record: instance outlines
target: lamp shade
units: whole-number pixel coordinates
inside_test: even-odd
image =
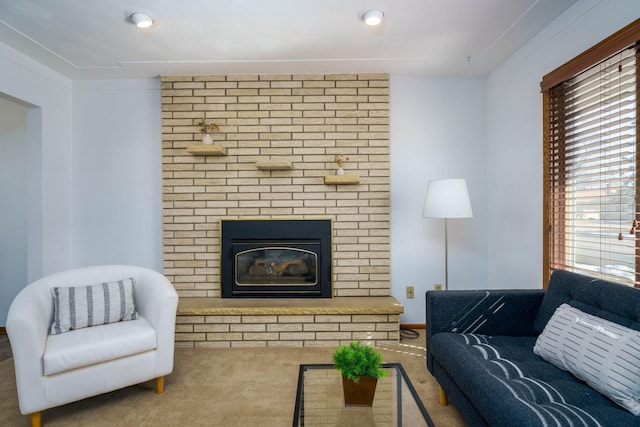
[[[466,181],[465,179],[440,179],[428,181],[423,210],[423,217],[428,218],[469,218],[473,217]]]

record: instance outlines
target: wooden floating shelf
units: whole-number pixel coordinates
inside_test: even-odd
[[[212,156],[226,156],[226,148],[218,144],[192,144],[187,147],[187,151],[193,155]]]
[[[288,160],[262,160],[256,162],[256,167],[260,170],[265,170],[269,171],[278,170],[288,170],[292,169],[292,162]]]
[[[350,185],[359,184],[360,179],[359,175],[328,175],[324,177],[324,183],[327,185]]]

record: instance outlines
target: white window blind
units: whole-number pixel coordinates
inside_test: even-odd
[[[634,220],[638,218],[636,186],[637,172],[636,118],[637,112],[637,53],[635,47],[628,47],[590,68],[548,90],[545,124],[548,145],[546,202],[548,223],[549,268],[570,270],[635,286],[639,284],[638,243]]]

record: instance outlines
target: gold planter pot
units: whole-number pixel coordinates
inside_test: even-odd
[[[377,383],[377,379],[370,377],[360,377],[358,384],[343,376],[342,378],[343,382],[343,386],[345,406],[372,406]]]

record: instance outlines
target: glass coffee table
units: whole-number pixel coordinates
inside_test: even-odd
[[[372,407],[345,407],[342,386],[342,377],[332,364],[312,364],[300,365],[297,393],[294,413],[293,426],[356,426],[425,426],[434,427],[433,423],[401,364],[397,363],[386,363],[382,365],[389,374],[378,381]]]

